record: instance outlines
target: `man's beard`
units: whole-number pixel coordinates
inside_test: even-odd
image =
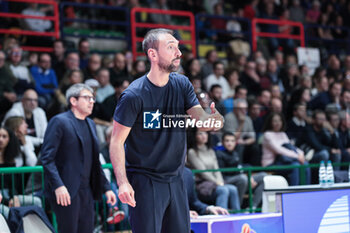
[[[179,66],[174,65],[173,62],[178,59],[179,59],[181,58],[177,58],[173,60],[172,61],[170,64],[166,64],[161,61],[160,61],[158,65],[161,70],[169,73],[174,72],[178,70]]]

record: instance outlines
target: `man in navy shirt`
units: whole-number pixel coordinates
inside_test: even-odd
[[[153,29],[146,34],[143,43],[143,48],[151,64],[151,68],[148,74],[136,80],[122,93],[114,115],[114,123],[110,149],[110,155],[119,188],[119,197],[122,202],[130,205],[130,221],[133,233],[158,233],[162,232],[171,233],[185,233],[190,231],[188,201],[182,177],[186,152],[186,125],[191,127],[195,125],[203,130],[219,130],[223,125],[223,117],[216,111],[214,103],[211,107],[212,114],[205,113],[197,99],[192,86],[187,77],[174,73],[179,68],[181,53],[178,47],[179,41],[175,39],[171,30],[161,29]],[[190,118],[186,118],[186,114],[190,115]]]

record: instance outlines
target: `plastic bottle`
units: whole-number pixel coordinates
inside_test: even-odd
[[[327,177],[326,171],[325,162],[322,160],[320,164],[319,171],[319,183],[321,187],[326,187]]]
[[[330,160],[328,160],[327,165],[326,171],[327,177],[327,186],[332,186],[334,183],[334,175],[333,168],[332,164]]]

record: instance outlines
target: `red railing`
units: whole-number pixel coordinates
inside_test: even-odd
[[[137,37],[137,28],[149,28],[147,29],[156,28],[164,28],[174,30],[183,30],[190,31],[191,35],[191,40],[180,40],[179,43],[182,44],[186,44],[191,45],[191,49],[194,56],[196,56],[196,43],[195,20],[194,16],[191,12],[185,11],[165,10],[146,8],[133,8],[130,15],[131,19],[131,29],[132,49],[134,60],[138,56],[145,56],[144,52],[137,52],[137,43],[143,42],[143,37]],[[173,16],[188,17],[190,21],[190,26],[179,25],[175,25],[161,24],[154,23],[136,22],[136,13],[160,14]]]
[[[269,37],[278,38],[289,39],[298,40],[300,41],[300,45],[301,47],[305,47],[305,42],[304,27],[302,23],[292,21],[282,20],[263,19],[261,18],[254,18],[251,23],[252,29],[252,47],[253,51],[256,51],[257,47],[257,37]],[[299,28],[299,34],[297,35],[289,34],[277,33],[259,32],[255,29],[257,24],[269,24],[282,26],[280,25],[290,25],[290,26]]]
[[[0,12],[0,17],[6,18],[29,19],[33,19],[48,20],[53,21],[54,27],[54,32],[41,32],[19,29],[0,29],[0,34],[18,35],[31,36],[36,36],[53,37],[57,39],[60,37],[59,26],[59,14],[58,3],[53,0],[7,0],[5,1],[12,2],[35,3],[41,4],[52,5],[54,9],[53,8],[54,16],[39,16],[25,15],[17,13],[10,13]],[[25,46],[21,46],[22,50],[41,52],[51,52],[53,48],[45,47]]]

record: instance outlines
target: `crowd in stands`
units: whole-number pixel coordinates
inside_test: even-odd
[[[259,50],[248,54],[235,54],[234,59],[221,59],[215,49],[208,51],[204,59],[193,57],[192,53],[184,51],[180,72],[188,77],[203,108],[210,112],[210,103],[214,102],[218,111],[225,117],[224,128],[219,132],[201,132],[194,129],[188,132],[188,152],[187,167],[194,169],[210,169],[251,166],[294,165],[317,163],[321,161],[350,162],[350,55],[330,53],[323,62],[313,73],[306,64],[298,66],[294,41],[271,38],[268,53]],[[40,148],[48,121],[55,115],[66,110],[68,105],[64,94],[71,85],[84,82],[95,90],[96,101],[91,118],[95,121],[101,146],[101,153],[106,163],[110,162],[108,148],[115,107],[121,94],[131,82],[147,72],[149,63],[141,57],[133,59],[131,51],[118,52],[112,55],[103,55],[91,52],[89,39],[82,38],[73,50],[66,47],[66,41],[56,40],[52,42],[53,53],[25,53],[21,48],[20,41],[10,37],[4,41],[0,55],[0,140],[0,167],[36,166],[40,152]],[[248,18],[260,17],[274,19],[288,19],[305,23],[319,23],[325,26],[350,26],[349,14],[350,4],[345,1],[292,1],[282,1],[278,4],[268,0],[252,0],[249,4],[227,1],[139,1],[96,1],[91,2],[130,7],[141,5],[162,9],[176,9],[181,10],[194,9],[195,13],[205,12],[235,15]],[[243,200],[250,181],[254,192],[253,207],[257,209],[261,204],[264,172],[255,173],[249,182],[247,175],[241,172],[222,173],[218,172],[197,173],[195,185],[199,198],[204,202],[225,208],[238,210],[244,207]],[[345,38],[344,32],[336,29],[319,28],[311,33],[323,39]],[[290,185],[300,185],[299,168],[276,171],[285,177]],[[306,183],[318,183],[317,171],[305,169]],[[277,27],[272,26],[261,30],[273,32],[291,33],[291,29],[283,26]],[[4,197],[8,204],[14,195],[21,194],[19,187],[15,193],[9,193]],[[22,12],[30,14],[39,6],[32,4]],[[153,21],[168,23],[169,17],[158,18],[154,17]],[[43,28],[31,30],[47,30],[51,25],[39,25]],[[211,35],[214,40],[219,36],[227,37],[227,35]],[[220,22],[213,22],[214,27],[220,27]],[[35,23],[28,21],[27,27]],[[341,175],[335,180],[342,180]],[[214,7],[209,3],[216,2]],[[335,166],[336,171],[341,169]]]

